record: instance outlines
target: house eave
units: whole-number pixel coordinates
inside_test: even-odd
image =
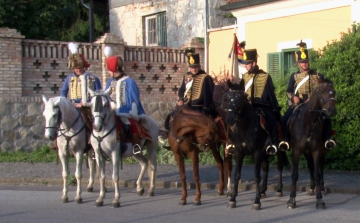
[[[244,0],[246,1],[236,2],[220,6],[220,9],[223,11],[231,11],[233,10],[245,8],[258,5],[269,3],[277,1],[282,1],[280,0]]]

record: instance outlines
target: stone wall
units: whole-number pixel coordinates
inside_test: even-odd
[[[43,103],[41,98],[42,94],[49,97],[59,96],[60,90],[67,75],[71,73],[67,65],[69,53],[67,46],[69,42],[30,40],[26,39],[16,30],[5,28],[0,28],[0,147],[0,151],[22,150],[29,151],[53,143],[42,138],[44,132]],[[184,54],[184,47],[194,47],[202,60],[204,56],[204,46],[195,39],[190,39],[179,48],[139,47],[126,45],[122,39],[112,34],[106,34],[93,43],[79,43],[79,51],[91,65],[88,71],[99,77],[104,88],[108,77],[103,50],[107,45],[113,48],[113,55],[121,55],[124,59],[126,73],[138,83],[142,102],[147,114],[151,116],[162,126],[167,113],[174,108],[177,98],[177,91],[180,86],[183,74],[187,73],[187,59]]]
[[[9,151],[18,151],[20,150],[30,152],[45,145],[52,146],[52,141],[44,139],[45,123],[42,113],[44,108],[44,104],[41,97],[0,97],[0,152]],[[164,119],[171,109],[173,109],[176,103],[172,102],[152,101],[154,102],[143,101],[143,105],[146,113],[158,121],[159,125],[163,127]]]

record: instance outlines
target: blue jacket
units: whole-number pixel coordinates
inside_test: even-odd
[[[138,87],[135,81],[127,76],[125,76],[117,80],[114,78],[109,79],[106,85],[106,91],[110,87],[112,88],[110,96],[112,100],[116,101],[116,114],[121,116],[138,118],[136,116],[145,115],[145,112],[142,105],[140,101],[140,92]]]
[[[68,75],[66,78],[61,90],[60,95],[64,97],[69,98],[69,100],[75,103],[80,103],[81,101],[84,105],[86,102],[90,102],[90,97],[87,90],[89,88],[94,91],[96,90],[100,90],[101,88],[101,83],[99,79],[94,75],[90,73],[86,72],[85,71],[83,75],[77,76],[73,73]]]

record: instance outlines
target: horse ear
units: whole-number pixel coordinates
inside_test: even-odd
[[[45,104],[46,104],[48,100],[47,99],[45,95],[42,95],[42,99]]]
[[[111,92],[111,87],[110,87],[104,91],[104,94],[108,96],[110,96]]]

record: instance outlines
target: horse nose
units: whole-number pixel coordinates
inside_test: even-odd
[[[336,108],[335,108],[329,107],[331,108],[328,108],[327,112],[330,117],[332,117],[336,115],[337,113],[337,112]]]

